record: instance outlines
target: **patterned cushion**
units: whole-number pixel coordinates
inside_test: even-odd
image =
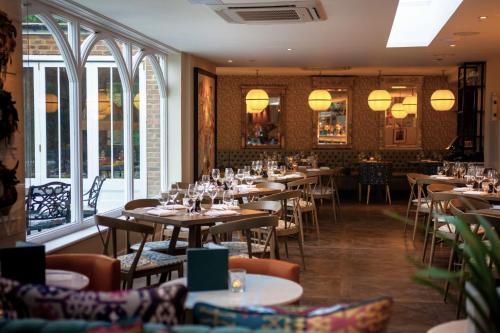
[[[151,251],[143,251],[140,258],[136,268],[136,271],[151,269],[159,267],[173,265],[178,264],[183,262],[183,260],[177,257],[162,253]],[[132,254],[123,255],[116,258],[120,261],[122,271],[127,271],[129,270],[136,255],[136,253],[130,253]]]
[[[148,251],[160,251],[160,252],[169,250],[170,242],[169,240],[165,240],[163,241],[156,241],[146,242],[143,250]],[[187,249],[188,245],[188,243],[183,241],[177,241],[176,244],[176,249]],[[140,246],[140,243],[138,243],[131,246],[130,249],[137,252]]]
[[[247,243],[243,241],[233,241],[231,242],[221,242],[221,244],[210,243],[204,244],[204,247],[211,249],[222,248],[227,248],[229,251],[229,256],[233,256],[246,257],[248,258],[248,254]],[[252,255],[258,254],[262,254],[264,251],[264,245],[260,244],[252,243]],[[270,247],[268,245],[266,252],[270,251]]]
[[[137,318],[144,322],[162,323],[169,325],[177,324],[183,310],[183,306],[187,293],[187,289],[181,285],[166,286],[155,289],[146,289],[110,292],[76,291],[43,285],[21,284],[12,280],[0,278],[0,299],[4,312],[4,317],[9,319],[26,318],[39,318],[51,320],[66,319],[99,320],[113,322],[128,319]]]
[[[337,305],[325,308],[309,308],[303,307],[293,308],[269,307],[241,308],[231,309],[218,307],[203,303],[196,304],[193,310],[193,315],[195,322],[205,325],[214,326],[241,326],[256,329],[264,328],[269,329],[281,329],[288,332],[299,332],[304,331],[327,332],[374,333],[386,331],[389,320],[393,301],[387,297],[379,297],[350,305]]]
[[[143,333],[143,325],[141,321],[133,321],[135,322],[113,323],[108,326],[103,326],[90,329],[84,332],[87,333]]]

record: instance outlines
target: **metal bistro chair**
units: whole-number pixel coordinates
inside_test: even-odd
[[[170,250],[170,240],[165,240],[165,231],[166,227],[162,225],[162,240],[155,240],[156,233],[157,223],[153,223],[153,227],[154,231],[151,236],[151,240],[145,243],[144,250],[150,250],[155,251],[163,253],[168,253]],[[160,204],[158,199],[151,199],[138,199],[127,202],[124,207],[125,210],[132,210],[137,208],[154,207],[158,206]],[[188,246],[187,242],[177,240],[175,248],[171,254],[178,254],[176,255],[184,254]],[[130,240],[127,232],[127,248],[133,251],[139,251],[140,243],[130,245]],[[127,217],[128,222],[132,222],[136,220],[136,219]],[[182,231],[187,235],[188,231],[187,229]]]
[[[71,204],[71,185],[61,182],[52,182],[42,185],[30,186],[28,192],[26,203],[26,222],[27,234],[30,235],[32,230],[38,230],[39,232],[43,229],[52,228],[70,222],[71,216],[70,206]]]
[[[133,287],[133,279],[141,277],[147,277],[148,286],[152,275],[160,274],[160,283],[165,281],[172,271],[177,271],[179,277],[183,277],[183,259],[178,257],[158,252],[146,250],[144,249],[148,236],[154,233],[154,227],[138,223],[133,223],[123,220],[104,216],[96,215],[95,220],[97,226],[104,226],[108,228],[106,235],[98,229],[103,247],[103,254],[108,255],[110,248],[110,240],[111,244],[112,257],[120,261],[121,271],[121,279],[125,288],[130,289]],[[118,256],[117,231],[137,233],[142,235],[141,242],[137,252]]]
[[[90,188],[87,192],[83,194],[84,197],[83,202],[86,203],[86,207],[84,207],[83,214],[83,218],[95,215],[97,212],[97,206],[98,200],[102,186],[106,178],[100,176],[96,176]]]
[[[392,175],[392,164],[388,163],[378,162],[370,162],[368,163],[361,163],[359,166],[359,183],[358,181],[359,200],[361,203],[362,189],[362,185],[367,185],[367,199],[366,203],[369,204],[371,186],[378,185],[382,185],[385,187],[386,201],[388,201],[390,205],[392,204],[389,183],[391,179]]]
[[[212,235],[213,243],[204,244],[206,248],[216,248],[223,247],[229,249],[229,256],[239,256],[251,258],[256,254],[259,253],[262,259],[268,252],[272,258],[274,251],[275,229],[278,224],[278,216],[267,216],[250,218],[219,224],[210,228],[210,234]],[[264,228],[269,231],[264,241],[259,240],[255,241],[253,233],[260,228]],[[236,231],[240,231],[243,235],[246,241],[232,240],[232,233]],[[222,241],[221,235],[229,235],[229,241]]]

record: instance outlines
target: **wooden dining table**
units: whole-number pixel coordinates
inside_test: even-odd
[[[268,212],[246,209],[238,209],[236,214],[228,215],[221,215],[215,216],[206,214],[207,210],[200,214],[195,214],[191,215],[187,214],[185,209],[177,210],[174,215],[160,216],[147,213],[155,207],[146,207],[130,210],[123,210],[122,214],[125,216],[132,217],[139,221],[143,221],[173,226],[173,229],[168,252],[174,254],[179,234],[181,228],[186,228],[189,230],[188,243],[188,247],[193,248],[197,248],[201,247],[201,227],[213,225],[217,222],[227,222],[241,219],[268,215]]]

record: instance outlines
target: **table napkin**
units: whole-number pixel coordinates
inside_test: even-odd
[[[492,209],[496,210],[500,210],[500,205],[492,205]]]
[[[322,167],[318,168],[321,170],[330,170],[330,167]]]
[[[206,212],[205,211],[204,215],[213,217],[224,216],[235,215],[240,214],[239,212],[232,210],[210,210]]]
[[[309,172],[320,171],[320,169],[318,168],[309,168],[305,170]]]
[[[446,176],[440,175],[432,175],[429,177],[436,179],[442,179],[444,180],[453,179],[453,177]]]
[[[159,206],[156,208],[161,209],[175,209],[173,210],[181,209],[185,209],[187,208],[180,204],[175,204],[173,205]]]
[[[240,207],[235,205],[218,204],[214,204],[214,205],[210,207],[210,210],[225,210],[229,209],[234,210],[240,209]]]
[[[475,195],[484,195],[488,194],[486,192],[478,191],[467,191],[463,192],[464,194]]]
[[[466,187],[456,187],[452,189],[454,190],[452,191],[459,192],[466,192],[470,190]]]
[[[170,210],[162,209],[155,208],[157,209],[148,210],[147,213],[151,215],[162,216],[168,216],[175,215],[178,213],[174,210]]]

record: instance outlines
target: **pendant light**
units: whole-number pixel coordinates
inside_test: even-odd
[[[332,99],[331,95],[327,90],[321,89],[315,89],[309,94],[308,99],[308,103],[310,108],[314,111],[325,111],[329,109],[331,105],[332,101]],[[321,75],[321,70],[320,72],[320,77]]]
[[[402,103],[403,105],[404,110],[408,113],[406,114],[417,114],[417,95],[416,97],[413,93],[413,88],[411,94],[411,95],[404,98]]]
[[[262,89],[251,89],[247,94],[245,99],[246,105],[246,113],[257,113],[261,112],[268,106],[269,102],[269,97],[266,91]],[[256,70],[256,75],[258,79],[258,70]]]
[[[439,111],[450,111],[454,105],[455,103],[455,99],[454,95],[452,91],[447,89],[438,89],[432,94],[430,102],[434,110]],[[445,72],[443,69],[443,79],[445,76]]]
[[[404,107],[402,103],[396,103],[392,106],[391,111],[391,113],[393,117],[397,119],[401,119],[405,118],[408,114],[407,111],[404,110]]]
[[[374,111],[385,111],[390,107],[392,100],[390,93],[386,90],[381,89],[376,89],[378,90],[374,90],[369,94],[368,99],[368,104],[370,108]],[[379,70],[379,88],[380,88],[381,73]]]

